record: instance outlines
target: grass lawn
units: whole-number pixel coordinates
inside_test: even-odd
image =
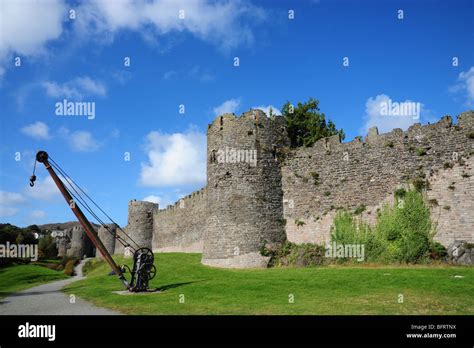
[[[20,291],[34,286],[53,281],[68,278],[63,272],[56,271],[37,265],[27,264],[29,265],[20,265],[12,266],[0,269],[0,298],[7,296],[11,293]]]
[[[105,263],[89,272],[86,279],[68,285],[64,290],[99,305],[129,314],[315,314],[435,314],[474,314],[474,268],[464,267],[436,266],[363,267],[343,266],[308,268],[279,268],[252,270],[215,269],[200,264],[201,254],[161,253],[156,255],[155,264],[159,272],[151,284],[152,288],[162,288],[163,292],[158,294],[120,295],[111,292],[124,289],[115,276],[108,276],[109,268]],[[124,262],[124,258],[116,258],[120,265]],[[399,295],[403,295],[403,303],[398,303]],[[294,304],[288,300],[294,296]]]

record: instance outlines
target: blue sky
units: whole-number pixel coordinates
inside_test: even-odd
[[[346,131],[346,141],[365,134],[368,127],[377,125],[382,133],[396,127],[406,128],[414,122],[434,122],[446,114],[454,116],[474,106],[474,32],[471,21],[474,13],[474,1],[170,1],[91,1],[83,3],[74,1],[4,1],[0,4],[0,136],[0,221],[20,225],[73,220],[73,216],[42,166],[37,167],[38,182],[34,189],[27,186],[36,150],[44,149],[121,224],[126,224],[129,199],[145,199],[159,202],[162,207],[205,185],[205,134],[207,126],[218,113],[227,112],[241,113],[251,108],[279,108],[288,100],[294,103],[314,97],[320,100],[321,111]],[[401,116],[381,117],[378,106],[386,100],[421,103],[421,118]],[[95,117],[56,115],[56,103],[64,101],[95,103]],[[240,66],[234,66],[235,57],[239,58]],[[123,64],[128,56],[130,65]]]

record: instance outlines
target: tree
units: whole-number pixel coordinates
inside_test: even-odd
[[[289,101],[282,106],[282,114],[285,118],[287,122],[288,135],[291,141],[291,147],[311,146],[318,140],[322,138],[338,134],[341,140],[345,139],[345,134],[342,129],[338,130],[335,125],[331,120],[326,121],[326,117],[324,113],[320,113],[319,105],[319,101],[313,98],[309,98],[307,102],[303,103],[299,102],[295,108]]]
[[[48,234],[39,239],[38,246],[39,259],[40,258],[56,258],[57,256],[58,251],[53,237],[49,234]]]

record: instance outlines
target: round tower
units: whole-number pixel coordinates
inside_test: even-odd
[[[67,251],[68,241],[65,237],[61,238],[58,238],[57,242],[58,256],[59,257],[64,257],[67,255]]]
[[[67,251],[67,256],[70,257],[82,258],[84,256],[92,256],[93,250],[93,245],[87,236],[84,230],[81,225],[77,225],[72,228],[70,233],[71,237],[70,238],[70,247]]]
[[[266,267],[268,260],[259,253],[264,244],[282,243],[286,239],[283,215],[283,197],[280,166],[278,159],[278,150],[289,143],[283,117],[267,117],[265,113],[259,110],[251,110],[238,117],[232,114],[225,114],[216,118],[208,127],[207,168],[208,207],[209,215],[207,227],[204,235],[202,263],[210,266],[236,268]]]
[[[129,202],[128,209],[128,224],[125,231],[138,245],[137,246],[132,242],[127,239],[125,239],[132,247],[137,248],[146,247],[152,249],[153,227],[153,215],[158,209],[158,204],[150,202],[133,200]],[[128,257],[127,250],[124,250],[124,254]]]
[[[107,224],[107,228],[100,226],[98,232],[98,236],[104,245],[107,251],[111,254],[115,253],[115,249],[116,239],[115,238],[117,229],[115,224]],[[103,258],[99,250],[96,250],[96,258]]]

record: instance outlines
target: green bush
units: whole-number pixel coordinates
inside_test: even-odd
[[[416,177],[412,182],[413,185],[415,189],[419,192],[421,192],[429,188],[430,186],[429,181],[421,177]]]
[[[354,214],[357,215],[359,215],[363,213],[366,209],[366,206],[364,205],[360,205],[354,210]]]
[[[368,260],[368,256],[372,257],[381,253],[382,249],[379,240],[378,240],[368,224],[360,220],[359,221],[348,211],[342,210],[337,213],[334,222],[333,226],[331,226],[331,242],[344,245],[350,244],[354,245],[355,244],[364,245],[365,260]],[[370,249],[370,252],[366,251]]]
[[[353,244],[357,243],[360,239],[360,235],[357,227],[357,223],[350,212],[344,210],[339,212],[338,212],[334,221],[334,225],[331,229],[331,240],[338,243],[345,244]]]
[[[395,198],[402,198],[406,195],[406,191],[407,192],[405,188],[400,188],[394,191]]]
[[[313,179],[314,183],[314,185],[319,185],[320,183],[320,179],[319,174],[315,172],[311,172],[310,174]]]
[[[68,275],[69,276],[73,276],[74,274],[74,269],[79,260],[75,258],[70,258],[69,260],[68,258],[64,267],[64,274]]]
[[[422,156],[426,155],[427,151],[425,148],[417,148],[416,152],[418,156]]]
[[[304,244],[295,244],[287,241],[280,245],[271,247],[263,246],[261,249],[261,255],[270,257],[269,263],[269,267],[278,266],[297,266],[302,267],[322,265],[324,263],[325,253],[325,247],[319,245],[306,243]]]
[[[393,261],[406,262],[417,262],[428,256],[432,233],[432,225],[430,217],[430,211],[429,207],[425,202],[422,195],[418,191],[410,190],[405,196],[403,205],[399,205],[395,208],[393,217],[399,232],[399,236],[396,241],[399,248],[398,258]]]
[[[430,258],[436,260],[441,260],[445,258],[447,254],[447,249],[441,243],[433,241],[431,244],[430,249]]]
[[[38,255],[40,259],[48,259],[57,257],[58,249],[57,251],[56,243],[49,233],[43,237],[39,239],[38,246]]]
[[[385,205],[380,211],[375,226],[371,227],[364,222],[355,220],[353,215],[348,211],[339,212],[336,216],[331,231],[331,241],[340,244],[365,244],[365,257],[366,261],[389,263],[417,263],[428,259],[432,250],[432,234],[433,228],[430,217],[430,211],[421,194],[414,188],[403,195],[403,199],[396,196],[394,206]]]
[[[305,222],[297,219],[296,221],[295,219],[295,224],[299,227],[305,225]]]

